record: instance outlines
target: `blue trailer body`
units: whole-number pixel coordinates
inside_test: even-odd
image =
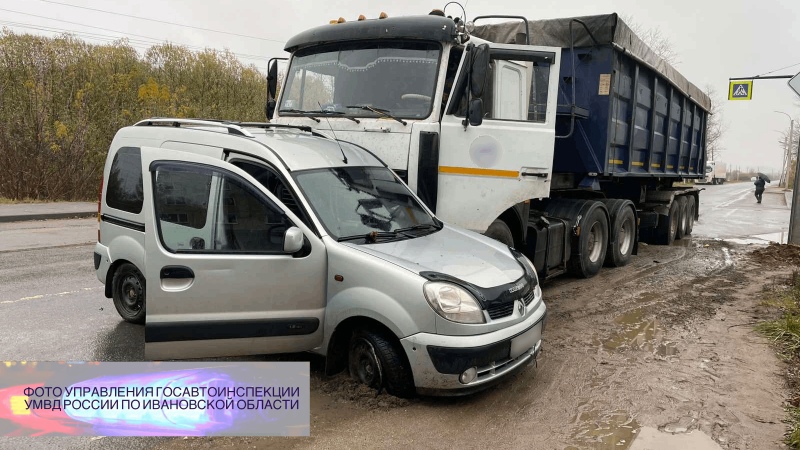
[[[595,173],[599,175],[618,177],[667,177],[702,178],[705,164],[705,126],[708,114],[701,106],[675,87],[663,76],[649,67],[609,45],[599,47],[562,49],[559,105],[572,104],[572,82],[576,83],[574,104],[578,107],[578,117],[575,121],[573,133],[568,137],[556,140],[553,172],[582,174]],[[566,107],[562,107],[557,121],[557,134],[569,135],[571,118]],[[576,70],[573,75],[573,56]]]

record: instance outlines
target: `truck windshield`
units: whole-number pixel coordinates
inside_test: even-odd
[[[361,238],[369,241],[367,235],[374,232],[384,237],[401,238],[431,233],[441,228],[440,222],[427,213],[406,187],[399,181],[389,169],[376,167],[339,167],[295,172],[294,178],[321,222],[331,236],[335,239]]]
[[[397,118],[419,119],[428,117],[431,111],[441,50],[438,43],[391,42],[355,43],[343,45],[318,47],[297,52],[293,57],[278,112],[285,116],[317,112],[321,109],[340,115],[366,117],[383,117],[379,113],[363,106],[385,111]]]

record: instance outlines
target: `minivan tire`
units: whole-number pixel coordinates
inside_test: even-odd
[[[353,334],[350,342],[348,354],[348,366],[351,377],[357,381],[368,386],[380,390],[384,387],[388,393],[401,398],[409,398],[415,396],[416,392],[411,371],[402,349],[396,339],[388,336],[383,332],[369,329],[358,329]]]
[[[128,263],[124,263],[115,271],[112,281],[112,294],[114,306],[119,314],[125,321],[136,324],[145,324],[146,298],[146,283],[145,278],[135,265]]]

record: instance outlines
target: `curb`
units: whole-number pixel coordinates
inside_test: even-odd
[[[46,213],[35,214],[37,213],[14,215],[0,215],[0,223],[5,223],[27,221],[63,219],[71,219],[95,217],[98,213],[95,211],[85,211],[81,212]]]

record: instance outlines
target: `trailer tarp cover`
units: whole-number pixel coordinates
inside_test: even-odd
[[[666,78],[676,87],[687,95],[707,112],[711,109],[711,102],[708,96],[659,56],[648,46],[615,14],[528,21],[528,28],[530,39],[530,45],[534,45],[569,48],[571,44],[570,29],[571,21],[575,48],[590,47],[594,45],[611,45],[645,63]],[[511,44],[517,43],[517,33],[525,33],[523,22],[518,21],[476,26],[471,35],[491,42]],[[582,25],[572,20],[577,19],[585,23],[597,42],[595,43]]]

